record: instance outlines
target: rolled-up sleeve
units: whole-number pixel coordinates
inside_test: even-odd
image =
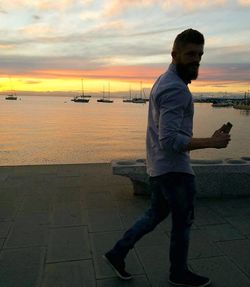
[[[174,87],[173,89],[169,89],[163,92],[159,98],[158,102],[160,114],[158,127],[159,131],[159,139],[160,145],[163,150],[173,150],[176,152],[180,152],[185,151],[187,146],[190,141],[192,136],[187,132],[183,132],[182,128],[185,111],[190,101],[190,94],[182,87],[178,88]]]

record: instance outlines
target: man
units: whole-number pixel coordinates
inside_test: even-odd
[[[207,286],[211,283],[208,278],[197,275],[188,270],[187,262],[189,243],[189,235],[194,216],[195,178],[190,162],[189,151],[197,149],[210,148],[225,148],[230,140],[230,135],[223,132],[223,127],[216,131],[210,138],[192,138],[193,120],[193,105],[192,96],[187,85],[198,77],[199,65],[203,54],[204,38],[200,32],[192,29],[188,29],[179,34],[175,39],[172,51],[172,61],[167,72],[160,76],[154,85],[151,91],[148,116],[147,139],[147,171],[149,175],[152,193],[150,209],[129,229],[110,251],[106,253],[103,257],[112,267],[121,279],[131,279],[131,275],[125,271],[125,258],[129,251],[141,237],[151,231],[171,213],[172,217],[172,226],[170,244],[170,270],[169,281],[172,285],[181,286],[198,287]]]

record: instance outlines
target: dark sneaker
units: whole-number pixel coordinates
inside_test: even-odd
[[[108,253],[104,254],[106,255],[103,255],[104,260],[110,265],[117,275],[119,277],[124,280],[128,280],[132,279],[132,278],[131,274],[125,271],[125,264],[124,260],[118,259]]]
[[[190,272],[192,271],[186,271],[182,276],[178,276],[174,274],[170,274],[169,281],[172,285],[176,286],[191,287],[202,287],[209,286],[211,282],[209,278],[197,275],[197,274]]]

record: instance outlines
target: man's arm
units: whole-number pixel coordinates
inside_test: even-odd
[[[226,133],[223,133],[222,128],[222,126],[219,130],[215,131],[215,132],[212,137],[208,138],[192,138],[191,140],[186,147],[186,150],[189,151],[200,149],[211,148],[221,149],[222,148],[226,148],[230,140],[230,135]]]

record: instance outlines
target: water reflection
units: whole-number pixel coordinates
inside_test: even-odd
[[[0,135],[1,139],[0,148],[0,166],[5,165],[67,163],[109,162],[113,160],[132,160],[146,157],[145,144],[148,105],[128,105],[123,103],[121,99],[117,99],[113,105],[103,106],[91,100],[88,105],[77,105],[67,98],[55,97],[27,97],[23,96],[21,101],[9,102],[0,98]],[[237,110],[233,108],[224,108],[217,109],[206,103],[195,103],[194,132],[195,137],[208,137],[225,123],[229,121],[234,125],[231,134],[232,140],[227,149],[209,149],[193,151],[191,155],[193,159],[205,159],[213,160],[227,158],[239,159],[241,157],[250,155],[250,139],[248,130],[249,120],[246,116],[250,115],[250,110]]]
[[[250,110],[240,110],[240,114],[244,116],[250,116]]]

